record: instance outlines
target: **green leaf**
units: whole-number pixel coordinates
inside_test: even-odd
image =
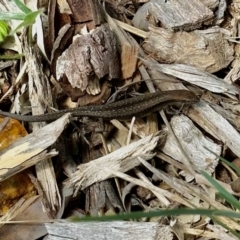
[[[7,35],[8,35],[9,29],[8,24],[4,21],[0,21],[0,42],[3,42]]]
[[[28,14],[32,12],[31,9],[28,8],[24,3],[19,0],[13,0],[17,7],[21,10],[23,11],[21,12],[25,12],[23,13]]]
[[[41,8],[40,10],[32,12],[26,15],[24,21],[26,24],[26,25],[30,25],[34,24],[37,16],[41,13],[42,13],[43,10]]]
[[[12,35],[13,34],[19,29],[22,27],[27,27],[33,25],[35,23],[36,17],[44,10],[37,10],[39,11],[32,12],[26,15],[23,22],[16,27],[16,29],[12,30],[10,34]]]

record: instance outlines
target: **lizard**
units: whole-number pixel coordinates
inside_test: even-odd
[[[170,106],[173,106],[181,104],[193,104],[198,102],[199,98],[193,93],[187,90],[169,90],[171,91],[166,91],[143,94],[136,97],[129,98],[115,102],[103,105],[99,105],[85,106],[61,110],[57,112],[38,115],[23,115],[15,114],[3,111],[0,110],[0,115],[7,117],[13,118],[21,121],[28,122],[33,122],[52,121],[58,119],[66,113],[70,113],[74,117],[87,117],[109,119],[116,119],[123,120],[130,119],[134,116],[138,117],[142,117],[152,112],[158,111],[166,108]]]

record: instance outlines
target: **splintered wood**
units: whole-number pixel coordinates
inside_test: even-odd
[[[68,122],[69,114],[68,114],[48,125],[35,132],[28,135],[16,141],[11,145],[7,148],[2,151],[0,157],[0,181],[1,181],[35,164],[47,157],[49,157],[57,155],[57,152],[53,150],[48,153],[47,148],[53,144],[58,138],[64,129]]]
[[[109,154],[86,164],[83,164],[79,166],[77,171],[66,181],[65,185],[73,185],[75,189],[82,190],[94,183],[99,181],[103,181],[113,175],[110,171],[108,174],[104,168],[109,167],[118,171],[125,172],[139,165],[139,161],[137,158],[140,154],[144,159],[149,160],[155,155],[152,153],[160,137],[151,135],[149,136],[113,152]]]

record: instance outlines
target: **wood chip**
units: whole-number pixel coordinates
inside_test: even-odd
[[[151,0],[149,3],[145,4],[138,10],[133,19],[133,24],[134,26],[144,30],[148,30],[149,24],[153,24],[162,26],[167,29],[174,30],[187,30],[185,31],[193,30],[202,26],[203,25],[209,25],[214,17],[213,12],[202,3],[202,1],[196,0],[189,1],[173,0],[169,1],[155,0]]]

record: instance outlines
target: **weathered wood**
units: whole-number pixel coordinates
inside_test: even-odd
[[[184,31],[174,32],[167,30],[163,28],[158,28],[150,27],[150,31],[143,45],[144,50],[155,56],[159,62],[168,63],[180,63],[189,65],[206,71],[211,73],[216,72],[228,66],[233,59],[233,46],[229,44],[225,37],[220,28],[209,29],[205,30],[196,30],[189,33]]]
[[[160,240],[173,239],[173,235],[169,226],[161,226],[156,222],[129,222],[115,221],[113,222],[106,222],[72,223],[65,223],[45,224],[46,227],[49,234],[47,237],[47,240],[73,239],[78,239],[99,240],[103,239],[105,240],[109,239],[110,240],[115,239],[120,240],[141,239],[156,240]]]
[[[68,49],[63,52],[61,56],[57,59],[56,68],[56,72],[57,80],[59,80],[65,92],[72,98],[77,98],[77,91],[80,97],[84,91],[86,91],[94,95],[98,94],[101,90],[99,86],[100,85],[99,80],[105,77],[108,80],[120,78],[120,68],[117,47],[116,39],[114,34],[109,27],[108,24],[103,24],[92,32],[91,34],[82,35],[78,35]]]
[[[196,29],[204,25],[209,25],[213,19],[214,15],[212,11],[204,5],[201,1],[197,0],[185,1],[179,0],[175,0],[167,1],[159,0],[157,1],[155,0],[143,5],[137,12],[134,17],[133,22],[134,26],[144,30],[148,30],[149,25],[157,26],[161,26],[167,29],[176,30],[185,30],[187,31]]]

